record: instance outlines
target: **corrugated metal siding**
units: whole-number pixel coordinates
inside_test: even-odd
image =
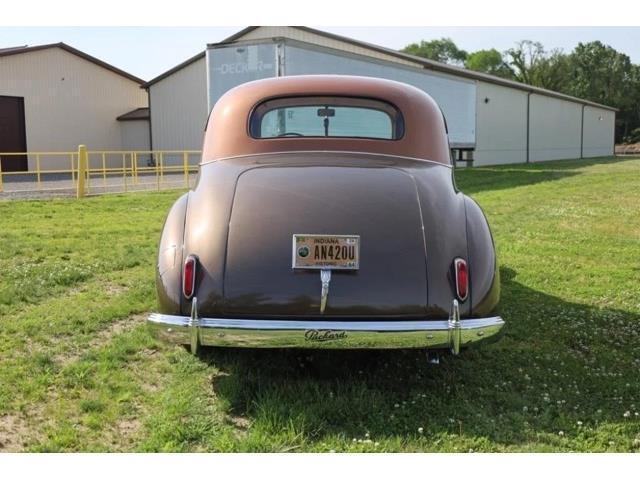
[[[530,97],[530,162],[539,161],[561,159],[579,158],[581,151],[581,125],[582,105],[571,102],[534,94]]]
[[[256,29],[248,33],[241,38],[242,41],[251,40],[266,39],[276,37],[284,37],[334,49],[367,56],[392,62],[415,67],[422,68],[421,64],[389,55],[345,42],[294,28],[283,26],[264,26]]]
[[[76,151],[78,144],[84,144],[91,149],[117,150],[121,148],[121,129],[116,117],[128,111],[147,105],[147,96],[137,83],[59,48],[43,50],[0,58],[0,95],[24,97],[27,144],[28,151]],[[46,168],[68,168],[68,161],[58,163],[53,159],[47,159]],[[34,168],[34,160],[29,158],[29,170]]]
[[[144,151],[150,149],[149,132],[149,120],[130,120],[120,122],[121,136],[121,145],[123,150],[134,151]]]
[[[615,112],[603,109],[586,106],[584,112],[584,132],[583,157],[593,157],[614,155],[614,138]]]
[[[208,114],[207,108],[206,63],[204,58],[189,65],[150,87],[151,119],[153,149],[158,150],[198,150],[202,148],[205,124]]]
[[[476,149],[474,153],[474,165],[488,165],[526,162],[527,108],[527,93],[519,90],[508,88],[482,82],[478,82],[477,92]]]

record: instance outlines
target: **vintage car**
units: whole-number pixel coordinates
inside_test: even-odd
[[[446,127],[442,112],[433,99],[417,88],[393,81],[351,76],[316,75],[283,77],[249,82],[227,92],[215,105],[207,125],[199,177],[194,189],[180,197],[170,210],[160,240],[156,278],[160,312],[151,314],[147,322],[158,337],[187,346],[196,354],[200,346],[336,348],[420,348],[457,353],[464,347],[497,337],[505,322],[494,313],[499,297],[499,274],[493,240],[486,218],[475,201],[456,190]]]

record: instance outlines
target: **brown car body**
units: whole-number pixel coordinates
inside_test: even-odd
[[[194,189],[178,199],[169,212],[161,237],[158,257],[157,284],[160,312],[149,319],[155,333],[179,343],[190,343],[194,352],[199,345],[346,348],[382,348],[405,347],[450,348],[457,354],[461,347],[492,336],[502,330],[503,320],[493,315],[499,299],[499,276],[494,244],[486,218],[476,202],[455,189],[446,127],[442,112],[432,98],[417,88],[396,82],[372,78],[321,75],[278,78],[246,83],[226,93],[216,104],[208,121],[198,182]],[[381,100],[396,107],[404,119],[404,134],[396,140],[362,138],[298,137],[252,138],[248,122],[256,106],[267,100],[310,96],[347,97]],[[361,237],[359,270],[333,272],[326,308],[321,312],[319,271],[292,269],[291,242],[293,234],[355,234]],[[469,292],[465,300],[457,300],[453,260],[463,258],[468,264]],[[189,255],[198,259],[194,299],[183,296],[183,264]]]

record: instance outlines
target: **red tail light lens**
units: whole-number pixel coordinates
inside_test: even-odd
[[[185,261],[183,271],[183,293],[186,298],[189,299],[193,296],[195,289],[196,272],[197,264],[197,260],[195,256],[189,255]]]
[[[460,258],[454,260],[455,277],[456,283],[456,294],[459,300],[462,301],[466,300],[468,293],[468,286],[469,280],[467,264],[465,260]]]

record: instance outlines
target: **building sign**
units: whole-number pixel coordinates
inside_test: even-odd
[[[277,72],[276,61],[276,45],[273,43],[263,44],[221,47],[207,49],[208,81],[208,89],[209,109],[211,109],[217,100],[227,91],[236,86],[251,81],[264,78],[275,77]]]

